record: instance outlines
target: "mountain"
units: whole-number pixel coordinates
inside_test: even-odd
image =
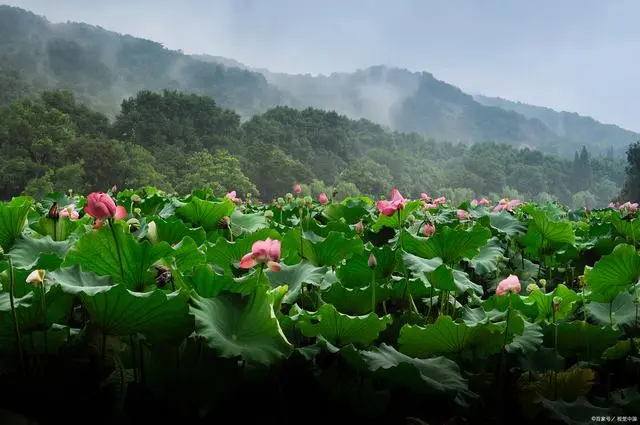
[[[557,135],[573,140],[580,140],[587,146],[599,147],[603,150],[611,148],[618,154],[622,153],[628,145],[640,139],[640,134],[627,130],[615,125],[602,123],[590,117],[580,115],[572,112],[558,111],[544,107],[531,105],[519,102],[515,102],[500,98],[477,95],[473,99],[487,106],[493,106],[517,113],[529,118],[539,120]]]
[[[286,90],[305,104],[322,109],[333,109],[352,118],[365,118],[382,124],[398,131],[426,134],[437,139],[468,144],[490,141],[533,147],[553,153],[554,149],[562,140],[539,121],[499,108],[484,106],[458,88],[437,79],[428,72],[415,73],[404,69],[375,66],[351,73],[334,73],[328,76],[292,75],[262,71],[269,82],[282,90]]]
[[[621,154],[634,137],[622,135],[623,130],[614,126],[610,128],[591,119],[565,120],[560,128],[554,120],[502,105],[490,105],[437,78],[427,72],[411,72],[405,69],[375,66],[350,73],[334,73],[328,76],[292,75],[251,68],[232,59],[208,55],[189,55],[167,49],[157,42],[120,34],[83,23],[52,24],[44,18],[22,9],[9,6],[0,7],[0,105],[23,95],[28,87],[34,93],[43,89],[68,89],[80,101],[114,118],[123,99],[133,96],[140,90],[159,91],[164,89],[184,91],[213,97],[218,105],[235,110],[245,120],[274,106],[311,107],[335,111],[354,119],[365,118],[397,131],[414,132],[440,140],[468,144],[491,141],[539,150],[545,153],[572,157],[575,152],[586,144],[592,153],[604,153],[612,146],[617,154]]]
[[[112,115],[117,111],[123,98],[133,96],[140,90],[157,91],[167,89],[195,92],[213,97],[219,105],[233,109],[247,117],[276,105],[289,105],[300,106],[290,95],[268,83],[262,74],[202,61],[179,52],[166,49],[159,43],[106,30],[102,28],[81,23],[70,23],[52,24],[44,18],[22,9],[9,6],[0,6],[0,70],[6,75],[17,72],[22,80],[37,90],[46,88],[67,89],[73,92],[79,100],[86,102],[101,111]]]

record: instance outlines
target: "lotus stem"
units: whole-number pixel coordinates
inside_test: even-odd
[[[117,236],[115,230],[114,226],[114,222],[112,218],[110,218],[109,221],[109,227],[111,231],[114,240],[117,253],[120,271],[120,274],[121,280],[123,284],[125,283],[124,278],[124,273],[122,260],[121,253]]]
[[[404,276],[405,278],[405,287],[403,293],[403,298],[407,297],[411,308],[416,314],[420,314],[416,306],[411,293],[408,289],[409,284],[409,280],[406,265],[403,261]],[[402,226],[401,211],[400,209],[397,210],[398,226],[399,224],[398,234],[398,241],[401,251],[403,251],[402,236]]]
[[[372,288],[372,313],[375,313],[376,311],[376,275],[375,270],[372,270],[371,274],[372,274],[371,284]]]
[[[8,263],[9,267],[8,271],[9,275],[9,289],[10,303],[11,313],[16,341],[18,348],[18,352],[21,368],[23,375],[25,372],[24,355],[23,351],[22,340],[20,329],[18,323],[17,312],[15,308],[15,277],[13,271],[13,266],[11,257],[7,256]]]

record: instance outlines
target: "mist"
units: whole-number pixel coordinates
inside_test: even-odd
[[[0,2],[29,9],[54,21],[83,21],[116,31],[159,41],[169,48],[232,58],[252,67],[268,69],[273,72],[324,74],[346,72],[381,64],[428,72],[473,94],[484,94],[583,114],[636,131],[640,130],[635,113],[635,101],[640,95],[640,83],[635,77],[640,49],[640,34],[634,18],[640,13],[640,3],[630,0],[613,2],[569,0],[561,2],[550,1],[496,0],[490,2],[401,0],[392,2],[356,0],[345,3],[331,0],[320,3],[279,0],[264,2],[254,0],[182,1],[94,1],[66,0],[53,3],[46,0],[14,0]]]

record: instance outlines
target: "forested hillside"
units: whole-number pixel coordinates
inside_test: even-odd
[[[398,186],[404,192],[416,197],[422,192],[440,194],[459,202],[474,196],[535,198],[544,201],[556,199],[579,207],[605,204],[619,192],[625,180],[624,160],[590,156],[586,148],[577,154],[573,162],[546,156],[539,152],[491,143],[472,145],[440,143],[416,134],[389,132],[379,125],[366,120],[353,121],[336,113],[313,109],[273,108],[242,123],[236,112],[220,107],[212,98],[172,91],[156,92],[143,91],[123,101],[119,113],[113,123],[104,115],[78,103],[70,92],[46,91],[37,98],[19,99],[0,109],[0,174],[4,177],[0,183],[0,196],[4,199],[23,193],[40,197],[50,191],[72,189],[78,192],[104,189],[105,182],[131,188],[149,185],[184,194],[197,187],[211,187],[217,194],[235,189],[243,197],[249,194],[267,201],[289,190],[295,182],[304,183],[307,194],[336,193],[338,198],[360,194],[376,196]]]
[[[499,107],[506,110],[515,112],[529,118],[538,120],[545,124],[550,130],[562,137],[573,140],[578,140],[595,151],[599,151],[611,155],[619,156],[624,154],[626,147],[640,138],[638,134],[611,124],[604,124],[589,117],[566,111],[559,112],[549,108],[530,105],[519,102],[514,102],[499,98],[494,98],[478,95],[473,98],[484,105]]]
[[[144,89],[154,91],[171,89],[195,92],[215,97],[220,104],[233,109],[244,115],[249,115],[279,104],[296,105],[296,101],[280,90],[268,84],[261,74],[198,60],[180,52],[166,49],[159,43],[116,33],[97,27],[79,23],[51,24],[45,19],[25,10],[8,6],[0,6],[0,70],[3,74],[0,78],[0,88],[4,90],[5,80],[12,77],[6,72],[16,71],[22,76],[24,83],[38,90],[47,88],[71,90],[78,98],[104,113],[115,114],[122,99]],[[9,95],[3,94],[0,100],[4,102]]]
[[[144,90],[155,92],[167,89],[212,96],[221,107],[234,109],[244,120],[278,105],[299,108],[311,107],[332,110],[354,119],[365,118],[396,131],[415,132],[438,140],[469,144],[480,142],[506,143],[517,148],[526,147],[569,158],[585,144],[594,154],[606,153],[612,144],[617,156],[622,156],[627,145],[636,140],[617,137],[611,139],[598,122],[578,122],[571,131],[560,132],[543,118],[526,116],[500,107],[485,106],[456,87],[439,80],[427,72],[415,73],[405,70],[377,66],[355,72],[322,76],[276,74],[265,70],[252,70],[232,59],[202,55],[190,56],[178,51],[172,51],[155,42],[120,34],[82,23],[51,24],[46,19],[18,8],[0,5],[0,105],[6,105],[10,100],[30,94],[36,96],[44,89],[69,89],[78,100],[113,118],[118,113],[121,100]]]

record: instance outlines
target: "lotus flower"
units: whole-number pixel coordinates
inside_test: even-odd
[[[301,185],[299,184],[295,184],[293,190],[295,194],[300,194],[302,191]]]
[[[281,244],[279,240],[273,240],[269,238],[263,241],[256,241],[252,246],[251,252],[243,256],[240,262],[240,268],[246,269],[251,268],[260,263],[263,264],[267,263],[267,266],[270,270],[275,272],[280,271],[280,266],[279,262],[281,251]]]
[[[634,213],[638,210],[638,203],[632,203],[628,201],[627,202],[623,204],[618,207],[619,209],[620,210],[625,212]]]
[[[224,196],[229,199],[235,204],[241,204],[242,202],[242,200],[241,199],[236,197],[236,191],[231,191]]]
[[[323,192],[324,193],[320,193],[319,198],[319,200],[320,204],[324,205],[328,203],[328,199],[327,195]]]
[[[59,216],[62,217],[68,217],[72,220],[76,220],[79,218],[79,214],[77,210],[75,208],[75,204],[70,204],[60,211]]]
[[[446,203],[446,198],[443,196],[440,197],[433,200],[433,204],[438,205],[442,205]]]
[[[436,230],[435,225],[433,225],[428,223],[425,225],[424,232],[424,236],[429,237],[435,234]]]
[[[490,202],[489,201],[488,199],[484,198],[480,199],[482,200],[473,199],[471,202],[471,206],[475,208],[475,207],[480,206],[488,206]]]
[[[501,296],[506,295],[511,293],[515,294],[519,294],[521,290],[521,285],[519,279],[516,275],[510,275],[500,282],[497,287],[496,291],[496,295]]]
[[[431,197],[426,193],[422,192],[424,193],[421,193],[421,200],[428,202],[431,201]]]
[[[493,212],[498,212],[506,210],[507,211],[512,212],[514,207],[518,206],[519,205],[523,203],[519,200],[511,200],[509,201],[504,198],[499,201],[498,205],[494,208]]]
[[[464,210],[460,209],[457,209],[456,214],[459,220],[461,221],[470,219],[470,216],[468,212]]]
[[[382,200],[377,201],[377,207],[380,212],[381,213],[386,216],[393,216],[396,212],[404,207],[408,199],[402,197],[402,196],[397,188],[392,189],[392,201]]]
[[[87,204],[84,209],[86,213],[93,217],[95,220],[94,228],[98,228],[102,226],[105,219],[111,218],[122,219],[126,217],[126,211],[124,207],[120,206],[116,206],[115,202],[108,194],[100,192],[92,192],[87,199]]]

